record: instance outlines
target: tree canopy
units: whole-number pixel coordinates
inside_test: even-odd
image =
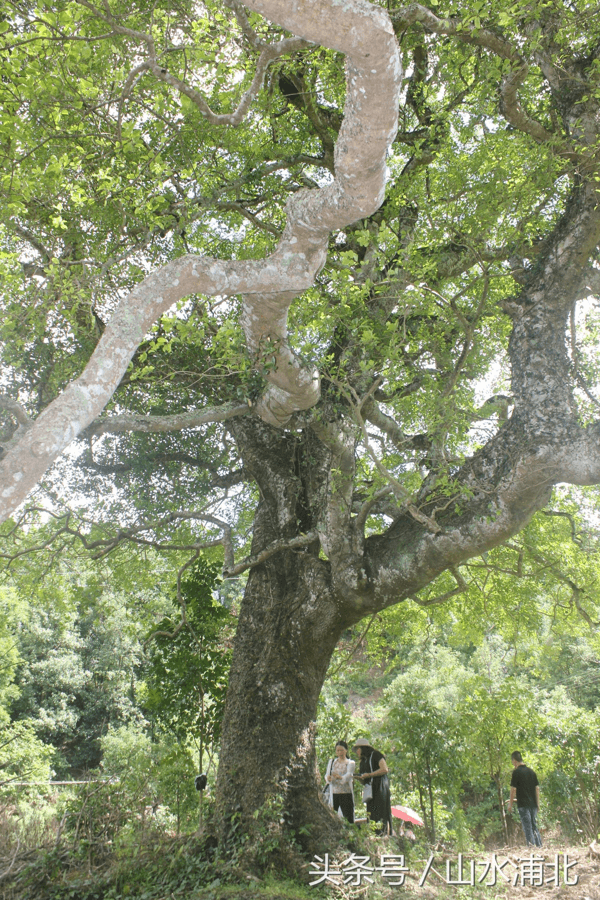
[[[59,4],[4,2],[0,31],[0,53],[10,64],[0,85],[2,184],[2,453],[0,471],[6,557],[23,550],[27,526],[44,508],[53,521],[46,544],[59,550],[76,540],[100,557],[125,541],[195,554],[221,546],[226,577],[250,573],[240,616],[223,730],[221,807],[224,829],[236,804],[251,813],[274,789],[283,792],[298,818],[326,822],[304,796],[314,791],[314,722],[318,694],[336,641],[347,626],[407,599],[430,606],[467,590],[476,570],[465,565],[504,543],[507,566],[522,567],[522,547],[513,541],[561,483],[582,486],[600,483],[597,385],[600,79],[600,18],[588,1],[531,3],[379,5],[362,0],[309,0],[301,6],[278,1],[129,4],[63,0]],[[233,752],[241,733],[272,747],[272,758],[246,772]],[[590,622],[595,615],[587,594],[571,571],[561,582],[570,602]],[[554,499],[550,512],[570,522],[569,500]]]

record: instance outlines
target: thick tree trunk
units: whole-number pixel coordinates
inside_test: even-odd
[[[232,823],[239,818],[244,834],[253,835],[253,812],[264,810],[265,822],[259,812],[258,829],[271,819],[270,827],[294,831],[305,849],[328,850],[330,844],[323,844],[324,837],[335,842],[335,819],[320,801],[314,743],[317,703],[331,655],[342,628],[327,582],[325,565],[313,556],[285,551],[251,572],[240,616],[223,727],[218,786],[218,808],[224,834],[230,833]],[[308,835],[299,829],[307,823],[313,824]]]
[[[282,550],[251,570],[240,612],[223,726],[216,803],[223,838],[241,832],[258,845],[267,830],[279,829],[287,842],[294,832],[304,850],[314,853],[325,851],[335,844],[340,825],[321,800],[317,779],[315,740],[317,703],[333,650],[349,619],[332,588],[330,564],[318,556],[318,544],[299,551]],[[255,420],[242,420],[232,426],[243,456],[245,470],[254,474],[261,496],[254,522],[252,553],[258,553],[274,541],[288,540],[313,527],[310,497],[319,492],[320,474],[328,469],[318,464],[329,452],[321,445],[306,446],[309,438],[286,435]]]

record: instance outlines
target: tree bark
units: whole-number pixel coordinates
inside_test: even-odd
[[[397,44],[388,15],[365,0],[347,0],[343,7],[332,0],[309,0],[293,6],[280,0],[248,0],[247,6],[309,41],[319,41],[347,55],[347,96],[344,119],[336,143],[334,180],[320,189],[299,191],[287,201],[285,230],[274,252],[264,260],[221,260],[187,254],[166,264],[139,283],[118,305],[83,373],[62,392],[33,422],[29,422],[6,445],[0,463],[0,522],[4,521],[25,498],[64,449],[99,416],[117,388],[132,357],[152,324],[178,300],[197,293],[209,296],[244,295],[242,322],[250,350],[260,356],[263,350],[267,359],[264,375],[269,386],[253,409],[264,421],[280,426],[286,423],[294,411],[314,406],[320,397],[319,373],[305,367],[287,345],[287,312],[293,298],[310,286],[326,260],[329,233],[375,213],[384,199],[387,153],[397,131],[401,70]]]
[[[430,528],[407,510],[382,534],[365,537],[360,517],[351,516],[356,429],[323,419],[301,434],[285,434],[252,418],[233,419],[231,427],[243,457],[244,468],[257,482],[261,497],[255,522],[253,555],[272,543],[316,531],[325,561],[309,546],[298,552],[283,550],[252,571],[240,619],[225,720],[218,792],[220,816],[225,830],[236,810],[250,826],[253,812],[279,794],[291,827],[310,823],[313,832],[305,848],[318,852],[331,845],[331,825],[319,801],[315,778],[314,734],[317,700],[332,651],[345,626],[414,595],[443,571],[493,547],[517,533],[548,500],[553,485],[564,476],[564,456],[582,436],[573,397],[565,339],[568,298],[581,289],[582,263],[600,236],[600,215],[583,192],[575,192],[555,239],[526,286],[508,310],[514,322],[510,346],[516,411],[496,435],[455,474],[458,511],[434,491],[421,494],[419,509],[436,527]],[[565,264],[572,253],[579,277]]]
[[[330,847],[335,838],[335,819],[319,798],[315,745],[317,703],[332,652],[343,627],[329,587],[326,566],[309,554],[284,551],[251,572],[240,615],[223,726],[217,797],[219,816],[225,836],[229,835],[236,812],[240,815],[245,834],[253,835],[253,813],[262,808],[267,816],[272,813],[271,827],[279,825],[296,833],[303,847],[316,853]],[[310,822],[310,832],[306,835],[298,829]]]
[[[282,550],[251,570],[240,611],[223,726],[217,790],[218,815],[222,837],[232,836],[235,820],[240,819],[246,839],[260,841],[261,809],[269,820],[269,828],[294,833],[305,851],[318,853],[333,846],[340,829],[336,819],[320,799],[315,749],[317,703],[333,650],[349,619],[333,588],[329,562],[318,557],[318,542],[301,550]],[[259,487],[260,499],[254,522],[252,554],[258,553],[274,541],[290,539],[308,529],[318,510],[307,503],[308,495],[319,492],[320,473],[328,471],[321,463],[330,452],[320,443],[284,433],[252,419],[238,420],[232,426],[248,472],[253,475]]]

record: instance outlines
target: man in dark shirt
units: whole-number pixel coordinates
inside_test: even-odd
[[[537,825],[537,815],[539,807],[539,783],[535,772],[523,763],[522,754],[518,751],[514,751],[510,757],[514,768],[511,779],[511,786],[508,812],[511,812],[515,799],[517,804],[520,817],[527,844],[542,847],[541,837]]]

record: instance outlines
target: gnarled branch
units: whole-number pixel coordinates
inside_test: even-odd
[[[386,175],[386,153],[397,130],[397,114],[400,84],[400,62],[394,34],[388,15],[364,0],[350,0],[342,7],[333,0],[308,0],[301,6],[291,6],[278,0],[249,0],[246,5],[305,40],[322,43],[347,55],[347,94],[345,114],[336,147],[334,181],[318,190],[301,190],[288,201],[286,228],[273,255],[261,261],[225,261],[188,255],[171,262],[140,283],[118,306],[83,374],[42,413],[17,446],[1,460],[0,521],[21,502],[60,452],[98,416],[118,385],[129,362],[151,324],[176,301],[191,294],[227,295],[244,294],[245,302],[242,324],[252,350],[269,340],[275,348],[273,370],[266,373],[270,386],[256,406],[256,413],[267,422],[282,426],[294,411],[315,405],[320,395],[318,373],[307,369],[287,345],[287,311],[294,296],[310,286],[326,258],[328,234],[374,212],[382,202]]]
[[[246,415],[251,412],[251,406],[249,402],[242,404],[228,404],[218,407],[175,414],[169,416],[124,414],[98,418],[88,429],[89,434],[96,437],[106,434],[118,434],[135,432],[140,433],[165,433],[196,428],[206,424],[225,421],[235,416]]]
[[[500,58],[510,62],[513,71],[504,78],[501,87],[501,111],[509,123],[519,130],[531,135],[536,141],[548,144],[558,155],[576,162],[581,158],[566,141],[546,129],[538,122],[528,116],[518,102],[517,92],[528,71],[528,64],[517,49],[507,40],[499,34],[491,30],[464,22],[459,18],[441,18],[424,6],[415,3],[393,13],[392,20],[400,26],[407,26],[419,22],[432,32],[451,36],[464,43],[482,47],[490,51]]]
[[[318,540],[318,532],[315,530],[288,540],[282,540],[276,541],[266,547],[260,552],[256,554],[248,556],[236,563],[232,560],[224,565],[223,573],[224,577],[229,578],[237,576],[243,572],[264,562],[276,553],[282,550],[298,550],[302,549]]]

